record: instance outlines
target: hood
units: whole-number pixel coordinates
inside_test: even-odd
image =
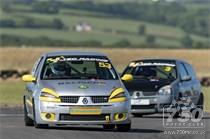
[[[124,82],[126,88],[129,92],[136,91],[151,92],[155,92],[160,91],[158,90],[164,86],[169,85],[172,83],[172,82],[168,80],[158,81],[142,80],[134,80],[130,82]]]
[[[119,80],[42,80],[39,82],[40,87],[43,88],[48,88],[53,90],[59,94],[61,96],[109,96],[114,89],[122,86]]]

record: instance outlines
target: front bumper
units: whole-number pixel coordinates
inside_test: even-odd
[[[92,124],[96,125],[107,124],[123,124],[130,123],[130,101],[123,102],[117,103],[111,103],[91,105],[79,105],[75,104],[61,103],[45,102],[39,101],[39,107],[38,112],[36,109],[36,119],[37,123],[42,124]],[[74,115],[70,114],[70,110],[76,107],[81,107],[85,108],[94,107],[100,108],[101,111],[100,114],[92,115]],[[114,118],[116,114],[120,114],[120,113],[124,114],[126,117],[120,120],[117,120]],[[54,118],[50,120],[45,118],[45,116],[43,119],[43,114],[47,114],[48,113],[53,114]]]
[[[166,113],[165,108],[166,108],[170,106],[172,101],[172,96],[170,95],[158,95],[154,96],[147,96],[136,98],[132,98],[131,101],[131,113],[146,114],[158,113],[162,113],[163,111],[163,109]],[[138,102],[140,103],[135,103]]]

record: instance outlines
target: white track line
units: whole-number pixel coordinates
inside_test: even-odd
[[[0,114],[0,117],[20,117],[24,116],[24,114]]]

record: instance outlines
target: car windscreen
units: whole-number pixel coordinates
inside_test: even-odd
[[[99,56],[57,56],[55,57],[47,57],[44,63],[41,73],[41,79],[44,80],[63,79],[82,79],[86,80],[91,79],[113,80],[119,79],[112,65],[109,60],[105,57]]]
[[[162,80],[170,80],[172,81],[176,79],[177,78],[177,74],[176,65],[173,63],[166,63],[148,62],[131,62],[125,71],[124,74],[132,74],[135,80],[136,79],[140,79],[155,80],[157,81]]]

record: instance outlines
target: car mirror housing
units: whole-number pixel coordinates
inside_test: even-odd
[[[28,75],[23,75],[22,78],[23,81],[26,82],[32,82],[36,81],[36,79],[33,75],[27,74]]]
[[[121,78],[122,81],[127,81],[125,82],[132,81],[133,80],[133,76],[130,74],[124,74]]]
[[[182,77],[181,76],[181,81],[190,81],[192,79],[191,76],[187,76],[189,75]]]

